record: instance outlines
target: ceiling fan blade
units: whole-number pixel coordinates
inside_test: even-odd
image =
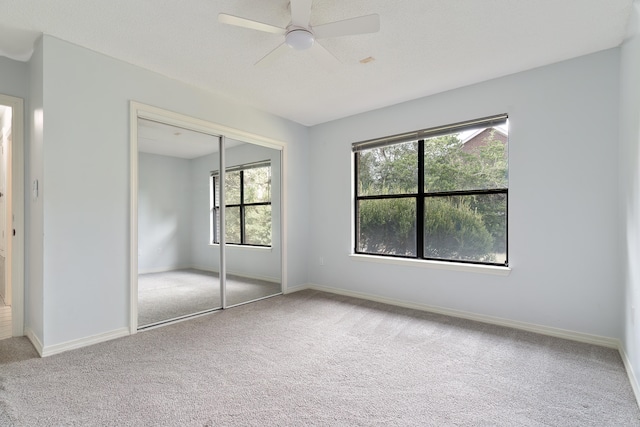
[[[338,21],[317,26],[312,28],[316,38],[318,39],[354,35],[379,32],[380,26],[380,18],[378,14],[369,15]]]
[[[231,15],[223,13],[218,14],[218,19],[220,23],[232,25],[255,30],[276,34],[283,35],[286,33],[286,29],[252,20]]]
[[[312,0],[290,0],[291,15],[292,21],[292,25],[305,28],[309,27],[311,11],[312,4]]]
[[[294,26],[298,27],[309,28],[309,22],[311,19],[311,4],[312,0],[291,0],[290,4],[291,6],[291,22]]]
[[[284,42],[268,53],[254,64],[254,66],[263,67],[268,66],[284,55],[290,48]]]
[[[316,41],[311,51],[321,64],[326,71],[335,71],[341,63],[341,61],[327,49],[322,45]]]

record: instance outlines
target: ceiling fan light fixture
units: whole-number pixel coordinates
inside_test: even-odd
[[[280,27],[249,19],[223,13],[218,14],[218,19],[220,23],[278,35],[284,38],[277,47],[258,60],[254,65],[265,66],[286,52],[288,48],[298,51],[308,50],[314,47],[313,54],[333,63],[340,61],[319,43],[315,48],[315,40],[379,32],[380,26],[380,18],[378,14],[365,15],[315,26],[311,25],[311,16],[313,0],[289,0],[289,7],[290,23],[285,27]]]
[[[314,35],[308,30],[304,29],[293,29],[285,34],[285,43],[290,47],[296,50],[305,50],[310,48],[313,46],[315,39]]]

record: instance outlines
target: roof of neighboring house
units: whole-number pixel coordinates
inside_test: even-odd
[[[463,132],[461,136],[461,141],[463,145],[466,144],[488,129],[492,129],[496,131],[503,136],[506,137],[508,136],[508,132],[505,126],[497,126],[492,128],[479,128],[471,131],[467,134]]]

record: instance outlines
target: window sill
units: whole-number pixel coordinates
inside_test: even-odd
[[[508,276],[511,271],[510,267],[471,264],[463,263],[435,261],[431,260],[420,260],[370,255],[358,254],[350,254],[349,257],[356,261],[363,262],[368,262],[399,265],[423,268],[459,271],[504,276]]]
[[[272,251],[273,247],[259,246],[244,245],[230,244],[226,244],[226,248],[231,248],[247,250],[262,251]],[[221,245],[217,243],[209,243],[209,246],[218,247]]]

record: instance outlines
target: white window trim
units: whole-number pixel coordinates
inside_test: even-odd
[[[413,259],[397,257],[381,256],[351,253],[349,256],[352,260],[360,262],[369,262],[381,264],[389,264],[422,268],[468,272],[494,275],[501,276],[508,276],[511,271],[511,267],[498,266],[456,262]]]
[[[244,250],[245,249],[259,251],[272,251],[273,249],[273,245],[269,246],[246,245],[246,244],[225,243],[226,248],[235,248]],[[209,246],[219,247],[221,245],[218,243],[209,243]]]
[[[369,254],[354,253],[354,249],[356,245],[356,227],[355,208],[356,192],[354,191],[356,182],[355,171],[355,152],[352,148],[350,159],[351,195],[350,207],[351,229],[350,231],[351,251],[348,256],[357,261],[371,262],[385,264],[391,264],[425,268],[481,273],[502,276],[509,276],[513,262],[512,257],[508,258],[508,266],[470,263],[463,263],[452,261],[441,261],[388,256],[380,256]],[[479,121],[485,122],[489,119],[500,119],[503,115],[508,122],[508,113],[502,114],[485,118],[443,126],[442,129],[458,126],[465,124],[473,124]],[[405,139],[409,140],[420,137],[420,133],[429,132],[440,128],[431,128],[402,135],[396,135],[400,140]],[[394,137],[394,136],[365,141],[358,143],[362,145],[375,143]],[[507,237],[509,234],[509,212],[507,212]]]

